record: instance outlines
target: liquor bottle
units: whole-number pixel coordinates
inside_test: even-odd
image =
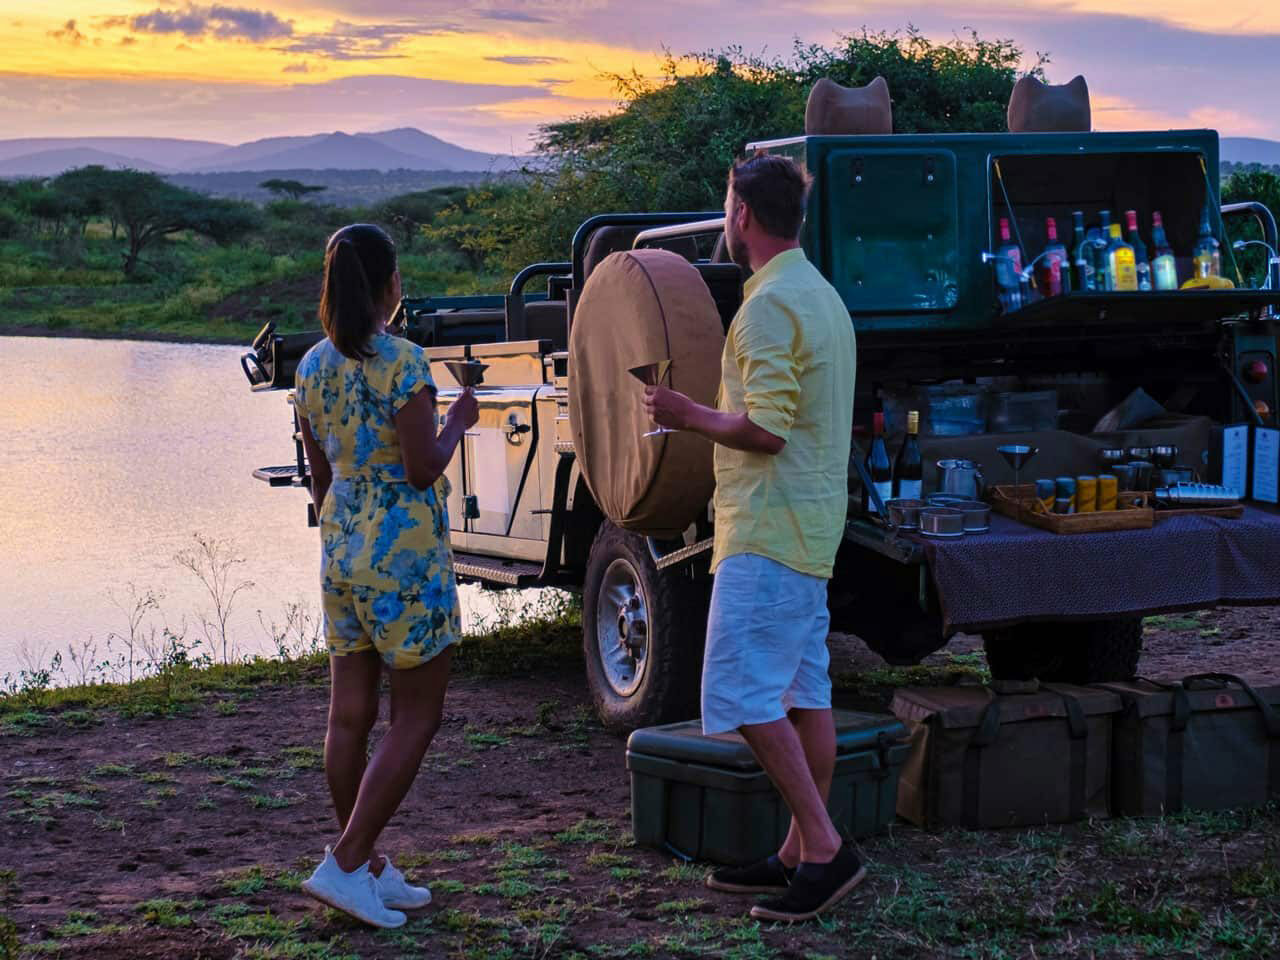
[[[1178,290],[1178,278],[1176,260],[1172,249],[1168,243],[1161,213],[1155,210],[1152,216],[1152,228],[1153,254],[1151,264],[1154,289],[1159,290]]]
[[[922,494],[923,461],[917,437],[919,425],[919,412],[913,410],[908,412],[907,421],[907,431],[895,461],[892,482],[894,496],[899,498],[920,499]]]
[[[1022,268],[1020,248],[1011,241],[1010,221],[1005,217],[999,220],[1001,244],[997,250],[995,263],[997,284],[1000,290],[999,299],[1004,312],[1008,313],[1019,309],[1023,304],[1020,276]]]
[[[1141,291],[1148,291],[1152,290],[1151,270],[1147,254],[1147,248],[1141,237],[1138,227],[1137,214],[1135,210],[1127,210],[1126,215],[1128,230],[1128,241],[1134,252],[1135,267],[1137,278],[1137,289]]]
[[[1196,278],[1221,277],[1220,244],[1213,234],[1210,224],[1209,209],[1207,201],[1202,213],[1198,239],[1193,249],[1193,265],[1192,276]]]
[[[1099,227],[1091,227],[1086,231],[1087,245],[1093,265],[1093,289],[1097,291],[1105,291],[1111,289],[1109,265],[1106,249],[1109,239],[1109,234],[1105,235]]]
[[[873,485],[882,502],[893,497],[892,467],[884,437],[885,425],[883,412],[874,412],[873,417],[873,438],[865,464]],[[869,495],[864,494],[864,501],[872,511]]]
[[[1075,211],[1073,215],[1073,289],[1087,291],[1094,289],[1094,269],[1092,251],[1088,245],[1082,211]]]
[[[1133,247],[1123,240],[1120,224],[1114,223],[1109,225],[1111,240],[1107,248],[1108,272],[1109,289],[1116,291],[1137,291],[1137,277]]]
[[[1047,245],[1036,266],[1036,280],[1039,293],[1044,297],[1057,296],[1070,291],[1070,263],[1066,248],[1058,240],[1056,219],[1049,217],[1046,222]]]

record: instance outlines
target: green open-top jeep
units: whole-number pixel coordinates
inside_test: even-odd
[[[1275,369],[1280,278],[1274,269],[1261,289],[1070,293],[1002,311],[991,258],[1002,217],[1013,222],[1025,265],[1044,248],[1046,217],[1067,228],[1073,212],[1159,211],[1185,278],[1204,206],[1218,212],[1218,136],[1210,130],[1149,133],[808,136],[751,145],[797,159],[814,178],[802,241],[807,255],[845,298],[858,338],[857,421],[881,403],[899,433],[905,408],[924,406],[925,489],[935,481],[929,464],[942,455],[980,462],[989,486],[1014,479],[994,448],[1006,442],[1035,443],[1047,474],[1090,472],[1096,450],[1173,437],[1196,473],[1214,480],[1223,424],[1274,424],[1280,397]],[[427,348],[444,409],[460,389],[443,361],[470,358],[489,364],[479,394],[482,416],[449,469],[451,534],[458,576],[498,587],[564,586],[583,590],[587,676],[604,722],[618,730],[696,715],[712,517],[697,521],[679,538],[662,542],[623,531],[604,519],[581,476],[569,416],[569,332],[583,286],[603,257],[623,249],[659,247],[682,254],[703,275],[727,329],[742,296],[742,272],[725,255],[722,212],[595,215],[580,226],[565,261],[533,264],[516,276],[506,296],[405,299],[406,336]],[[866,512],[852,467],[850,509],[829,597],[834,629],[855,633],[890,662],[916,662],[961,629],[985,634],[994,673],[1034,669],[1044,679],[1102,680],[1131,676],[1141,648],[1141,615],[1222,602],[1280,602],[1280,575],[1269,583],[1264,562],[1223,575],[1240,581],[1177,591],[1164,582],[1118,585],[1105,602],[1075,585],[1082,574],[1103,585],[1117,579],[1116,556],[1090,538],[1042,538],[1019,545],[1002,566],[999,550],[947,553],[948,570],[972,573],[976,595],[987,582],[1018,595],[1024,606],[993,604],[986,614],[982,596],[948,597],[935,574],[945,558],[927,543]],[[996,435],[981,421],[968,430],[930,429],[930,398],[980,395],[1008,399],[1029,391],[1052,396],[1051,423],[1001,419]],[[268,327],[242,361],[254,390],[291,389],[296,362],[321,333],[279,336]],[[1139,387],[1164,405],[1165,420],[1090,437],[1095,421]],[[1160,541],[1182,581],[1222,569],[1203,541],[1169,534]],[[308,475],[300,444],[293,463],[256,472],[273,485],[305,485]],[[1023,586],[1033,578],[1064,578],[1060,602],[1033,604]],[[1280,519],[1256,510],[1250,535],[1272,538],[1263,550],[1280,556]],[[1275,222],[1265,208],[1245,203],[1221,214],[1257,216],[1274,248]],[[1048,553],[1073,540],[1069,570]],[[1213,216],[1214,230],[1224,242],[1222,217]]]

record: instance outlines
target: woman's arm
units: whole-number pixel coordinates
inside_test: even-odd
[[[332,469],[320,445],[314,436],[308,418],[299,418],[300,433],[311,475],[311,492],[317,518],[324,499],[332,483]]]
[[[417,489],[424,490],[431,486],[445,470],[466,430],[477,422],[479,412],[478,403],[472,390],[467,389],[454,401],[443,427],[437,436],[434,426],[436,421],[436,401],[434,390],[422,389],[395,414],[394,420],[408,482]]]

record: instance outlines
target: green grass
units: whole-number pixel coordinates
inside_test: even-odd
[[[194,922],[191,912],[199,908],[200,904],[196,902],[183,903],[170,899],[152,899],[139,904],[136,908],[144,924],[173,929],[191,927]]]
[[[608,821],[596,819],[586,818],[580,820],[567,830],[556,834],[555,838],[557,842],[573,844],[590,844],[603,842],[611,838],[612,832],[612,826]]]
[[[282,809],[291,806],[295,801],[281,795],[269,795],[260,794],[250,797],[249,799],[252,806],[259,809]]]

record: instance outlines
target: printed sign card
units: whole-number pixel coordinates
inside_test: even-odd
[[[1249,425],[1237,425],[1224,427],[1222,433],[1222,485],[1243,498],[1248,492]]]
[[[1280,500],[1280,440],[1280,430],[1259,427],[1254,430],[1253,463],[1253,478],[1252,495],[1255,500],[1275,504]]]

